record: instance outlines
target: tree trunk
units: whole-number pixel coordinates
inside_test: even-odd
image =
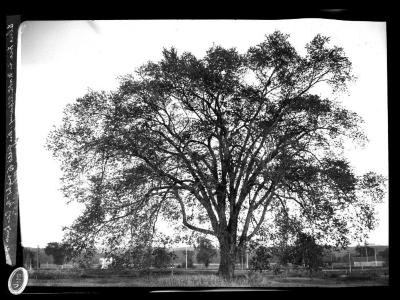
[[[223,277],[225,279],[229,280],[233,279],[234,275],[235,262],[236,246],[234,242],[231,242],[229,238],[222,238],[219,240],[220,244],[220,263],[218,273],[218,275]]]

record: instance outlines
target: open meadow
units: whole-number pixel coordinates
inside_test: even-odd
[[[383,286],[388,285],[388,271],[384,269],[374,270],[356,270],[349,274],[344,270],[326,270],[315,274],[311,277],[305,271],[293,271],[293,270],[276,275],[269,271],[257,272],[252,272],[245,270],[236,270],[234,280],[228,281],[221,278],[216,274],[216,270],[177,269],[173,270],[153,270],[146,272],[140,272],[129,270],[124,271],[88,269],[86,270],[68,269],[58,270],[44,269],[39,271],[31,270],[28,285],[35,286],[63,286],[86,287],[107,286],[114,287],[118,286],[135,287],[264,287],[268,288],[273,287],[339,287],[362,286]]]

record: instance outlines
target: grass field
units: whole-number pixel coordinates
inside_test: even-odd
[[[285,275],[274,275],[269,272],[257,273],[244,270],[236,270],[235,277],[232,281],[226,281],[216,275],[216,270],[176,270],[173,274],[168,270],[157,270],[147,274],[140,274],[134,271],[92,270],[79,270],[73,269],[67,270],[48,270],[30,271],[28,286],[74,286],[78,287],[87,286],[108,286],[113,287],[118,286],[141,287],[316,287],[380,286],[388,285],[388,277],[385,272],[369,271],[358,271],[354,272],[350,275],[346,275],[345,271],[341,272],[316,274],[311,278],[306,274],[292,272]]]

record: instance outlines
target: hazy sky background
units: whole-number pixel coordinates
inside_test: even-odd
[[[17,77],[16,125],[19,193],[23,246],[43,247],[49,242],[62,240],[62,227],[70,225],[79,214],[81,207],[74,203],[69,204],[59,191],[61,172],[58,163],[44,147],[47,136],[53,126],[60,124],[64,107],[86,93],[88,88],[96,90],[109,90],[117,87],[117,76],[131,73],[139,66],[150,60],[160,61],[162,48],[174,46],[180,52],[189,51],[198,57],[203,57],[207,49],[214,44],[226,47],[236,47],[241,53],[264,40],[264,36],[278,30],[290,34],[290,41],[301,55],[305,51],[303,46],[319,33],[331,37],[331,44],[343,47],[353,65],[353,72],[359,79],[349,87],[349,94],[342,94],[339,98],[347,108],[357,112],[366,122],[363,126],[370,141],[364,149],[350,147],[346,153],[358,174],[371,170],[388,176],[387,88],[386,27],[385,22],[365,22],[312,19],[252,21],[214,20],[194,21],[190,20],[146,21],[34,21],[22,23],[20,29],[19,51]],[[388,201],[386,196],[385,202],[378,206],[380,225],[370,236],[369,243],[388,244]]]

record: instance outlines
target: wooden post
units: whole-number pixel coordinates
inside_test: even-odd
[[[37,271],[39,268],[39,244],[37,247],[37,265],[36,263],[37,267]]]

